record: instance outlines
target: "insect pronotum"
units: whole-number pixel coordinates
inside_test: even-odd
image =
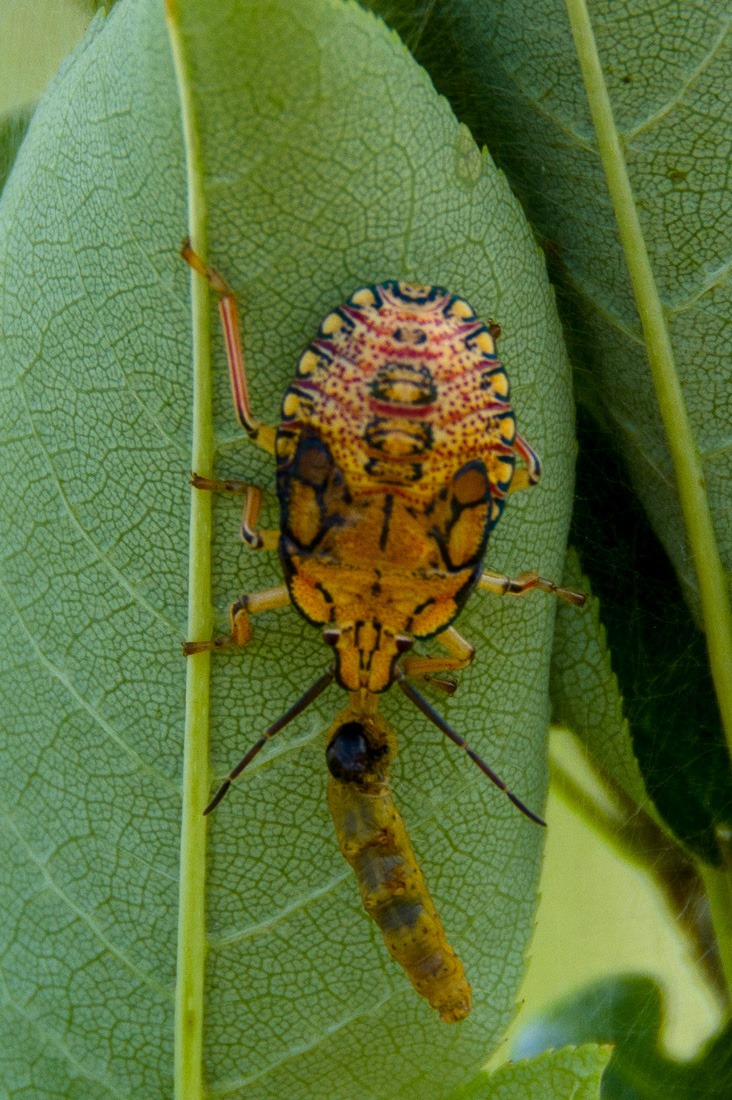
[[[379,695],[394,684],[496,784],[527,818],[544,824],[413,686],[416,679],[453,692],[451,675],[470,664],[475,650],[451,625],[477,587],[501,596],[519,596],[537,588],[581,607],[586,598],[532,572],[514,578],[482,569],[487,543],[509,493],[538,484],[542,469],[536,453],[516,430],[507,376],[495,350],[499,326],[481,321],[468,303],[443,288],[390,281],[361,288],[323,320],[285,393],[277,429],[258,421],[251,409],[234,292],[215,269],[206,265],[186,240],[181,255],[218,295],[234,403],[240,424],[254,442],[276,458],[280,529],[259,530],[261,491],[248,483],[191,475],[196,490],[237,493],[244,497],[241,536],[252,549],[278,550],[286,584],[237,598],[230,609],[231,633],[222,639],[186,642],[185,654],[246,646],[251,637],[250,616],[291,603],[309,623],[319,627],[333,654],[333,664],[251,747],[214,794],[204,813],[210,813],[265,744],[335,681],[349,694],[349,706],[337,715],[327,737],[328,802],[342,853],[355,872],[365,909],[380,928],[388,950],[444,1021],[458,1021],[470,1012],[471,992],[461,963],[448,941],[389,788],[388,773],[397,738],[378,711]],[[414,640],[435,637],[446,652],[444,656],[410,655]]]

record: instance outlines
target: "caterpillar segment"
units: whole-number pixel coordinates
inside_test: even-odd
[[[329,772],[327,800],[342,854],[354,871],[365,910],[378,926],[390,955],[404,970],[417,992],[427,1000],[445,1022],[457,1022],[465,1018],[471,1010],[471,990],[459,957],[447,941],[443,925],[427,887],[402,818],[393,800],[389,784],[389,768],[396,752],[396,738],[391,728],[378,713],[365,714],[357,701],[339,713],[329,730],[326,756]]]
[[[515,597],[539,589],[581,607],[586,598],[530,571],[514,578],[482,569],[489,539],[510,493],[539,484],[541,461],[516,428],[508,378],[497,354],[498,325],[481,321],[469,304],[440,286],[422,286],[394,280],[361,288],[326,318],[304,352],[283,400],[280,422],[276,429],[258,420],[251,411],[235,295],[221,275],[202,260],[185,241],[181,255],[218,295],[234,404],[240,424],[258,446],[275,456],[280,525],[277,531],[258,528],[262,491],[243,482],[213,479],[207,471],[192,475],[193,490],[234,493],[243,497],[241,536],[253,551],[278,550],[286,584],[240,596],[231,606],[229,636],[185,642],[185,654],[241,648],[252,638],[251,616],[291,604],[307,622],[319,628],[333,654],[332,665],[255,741],[217,789],[204,813],[213,811],[238,776],[273,737],[335,682],[350,694],[350,706],[336,717],[328,737],[328,801],[341,850],[355,872],[365,909],[379,926],[388,949],[418,990],[446,1021],[459,1021],[470,1011],[470,990],[460,961],[449,945],[389,788],[388,771],[396,750],[396,738],[377,710],[379,695],[394,685],[479,768],[529,820],[544,824],[413,686],[422,679],[452,693],[456,686],[448,675],[468,666],[475,650],[451,625],[476,587],[502,597]],[[441,656],[409,652],[416,641],[433,637],[447,653]]]

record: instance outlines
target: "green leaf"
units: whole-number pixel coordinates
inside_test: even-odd
[[[236,34],[197,23],[194,9],[183,10],[183,51],[188,69],[198,75],[191,92],[201,150],[201,185],[209,230],[209,253],[242,295],[254,408],[271,422],[303,341],[324,313],[359,284],[398,274],[462,288],[470,300],[501,301],[506,333],[523,331],[524,263],[538,260],[503,184],[434,97],[427,82],[396,41],[355,9],[308,6],[293,24],[291,11],[270,4]],[[483,1053],[510,1016],[513,991],[489,972],[501,955],[503,973],[531,910],[526,882],[499,918],[488,897],[514,895],[507,867],[496,875],[482,856],[498,844],[494,801],[429,734],[416,716],[390,698],[385,703],[404,736],[397,791],[449,930],[474,976],[485,957],[479,1006],[458,1035],[446,1033],[383,955],[378,939],[359,913],[354,885],[334,851],[322,804],[322,743],[310,745],[292,763],[258,771],[265,836],[277,837],[283,782],[288,792],[288,825],[257,887],[233,897],[227,868],[238,866],[252,830],[237,799],[223,805],[212,828],[219,848],[212,861],[210,978],[218,992],[210,1006],[211,1034],[227,1044],[219,1073],[250,1091],[259,1085],[235,1044],[237,1035],[252,1032],[252,1017],[286,1018],[291,987],[273,1004],[270,967],[304,975],[324,1005],[315,1019],[296,1022],[273,1043],[270,1089],[291,1089],[293,1051],[300,1054],[297,1072],[337,1082],[345,1050],[354,1074],[388,1080],[391,1095],[420,1084],[437,1095]],[[518,647],[525,655],[515,667],[516,636],[497,641],[497,615],[524,618],[520,609],[491,609],[490,638],[483,608],[473,607],[465,629],[495,655],[503,651],[501,692],[493,693],[478,667],[449,712],[462,730],[479,739],[484,726],[527,730],[524,680],[539,655],[544,627],[529,626]],[[247,701],[257,729],[286,706],[323,669],[323,647],[284,612],[262,623],[246,659],[254,684],[267,684],[267,697]],[[221,776],[243,750],[237,723],[241,663],[218,665],[221,735],[214,740],[215,771]],[[241,472],[271,487],[272,467],[245,445],[231,450],[232,416],[225,374],[220,370],[217,420],[223,473]],[[218,608],[243,584],[229,550],[237,504],[222,502],[218,544],[224,550],[214,569]],[[280,577],[276,565],[249,555],[237,567],[247,569],[244,590],[270,585]],[[272,937],[262,976],[249,978],[252,934],[249,925]],[[538,840],[521,832],[509,812],[508,830],[528,854]],[[329,701],[303,725],[315,734],[335,704]],[[553,416],[542,400],[537,378],[536,411],[549,434]],[[347,18],[355,42],[350,48],[338,41],[337,20]],[[337,903],[344,933],[321,926]],[[342,966],[334,968],[333,939],[346,951]],[[405,1066],[399,1033],[407,1036],[413,1059]],[[333,1040],[316,1041],[323,1027],[338,1028]],[[483,716],[489,697],[504,715]],[[570,454],[564,455],[561,477],[570,478]],[[551,615],[551,608],[532,605],[529,614]],[[363,957],[369,959],[367,980],[358,977]],[[539,347],[519,354],[525,368]],[[512,557],[519,544],[495,543]],[[380,1015],[379,1038],[373,1035],[373,1013]],[[458,840],[470,821],[471,842]],[[310,835],[294,842],[293,827]],[[436,768],[435,750],[449,771]],[[350,1007],[338,1005],[347,989]],[[303,914],[301,896],[312,899]]]
[[[560,609],[557,620],[552,692],[556,717],[579,735],[600,767],[641,807],[645,798],[636,758],[648,793],[661,816],[685,845],[710,864],[719,862],[717,831],[732,824],[732,780],[702,633],[691,622],[674,574],[633,493],[625,472],[585,416],[580,417],[580,438],[585,461],[579,469],[572,529],[574,544],[581,548],[581,562],[592,573],[592,588],[600,604],[577,622]],[[570,574],[565,581],[581,588],[581,578]]]
[[[122,0],[83,43],[36,111],[0,204],[2,375],[0,504],[9,534],[2,548],[2,793],[5,857],[2,861],[3,1083],[12,1096],[170,1098],[172,1090],[178,889],[182,891],[178,1041],[180,1098],[207,1096],[438,1097],[473,1074],[512,1016],[533,919],[542,835],[403,699],[383,701],[401,736],[393,784],[435,899],[475,988],[475,1011],[465,1023],[447,1028],[414,993],[359,906],[356,884],[338,852],[326,808],[322,730],[343,698],[334,688],[263,753],[209,822],[207,849],[199,803],[208,783],[206,685],[191,675],[186,770],[182,775],[186,672],[179,642],[186,637],[192,416],[190,275],[176,253],[187,227],[185,190],[193,195],[192,229],[207,223],[209,254],[239,292],[254,409],[274,422],[286,383],[321,317],[361,283],[397,276],[446,284],[500,322],[519,424],[546,464],[541,488],[512,500],[495,536],[490,565],[499,570],[559,573],[573,485],[569,372],[543,262],[504,179],[478,150],[395,37],[359,8],[327,0],[290,1],[185,5],[176,43],[188,145],[184,145],[174,72],[158,0]],[[554,608],[551,600],[503,601],[479,593],[460,621],[479,652],[455,699],[440,708],[530,805],[541,810],[546,781],[547,676]],[[319,636],[289,609],[259,617],[250,647],[212,661],[211,734],[213,774],[220,776],[325,668],[329,659]],[[213,501],[213,606],[222,632],[231,598],[282,581],[276,557],[249,553],[237,542],[238,504],[228,498]],[[196,436],[210,432],[217,470],[264,486],[269,521],[274,521],[273,468],[235,426],[220,335],[214,328],[213,427],[197,405]],[[203,508],[194,506],[192,588],[201,620],[209,613],[201,555],[208,539]],[[195,282],[196,385],[205,384],[206,310]],[[194,939],[205,904],[207,955]],[[185,827],[182,865],[178,861],[181,812]]]
[[[470,1084],[449,1100],[599,1100],[602,1076],[611,1054],[610,1048],[587,1044],[582,1046],[553,1051],[519,1062],[509,1062],[490,1074],[481,1074]]]
[[[627,976],[611,978],[590,986],[548,1010],[527,1027],[517,1042],[514,1054],[519,1057],[536,1056],[540,1051],[570,1043],[600,1042],[614,1044],[616,1048],[603,1077],[602,1100],[701,1100],[726,1100],[732,1087],[732,1028],[728,1026],[715,1036],[695,1058],[685,1062],[670,1058],[664,1051],[661,1034],[663,1025],[663,1004],[660,988],[651,978]]]
[[[545,0],[518,5],[466,0],[447,5],[385,0],[374,5],[399,28],[455,108],[504,167],[544,242],[560,293],[580,397],[612,437],[596,446],[596,426],[580,440],[579,496],[591,495],[595,516],[585,510],[575,522],[575,538],[596,591],[641,770],[659,809],[681,838],[707,860],[719,861],[715,828],[729,821],[732,778],[707,663],[707,641],[711,649],[719,698],[729,714],[728,615],[724,590],[706,604],[705,636],[679,605],[678,589],[632,500],[636,492],[674,565],[689,605],[699,612],[699,593],[687,546],[689,531],[706,584],[718,550],[729,569],[732,556],[725,487],[731,477],[724,331],[729,315],[729,226],[721,199],[726,170],[729,113],[722,101],[729,47],[721,4],[693,12],[646,7],[631,14],[616,0],[592,4],[592,24],[623,145],[617,156],[627,164],[651,268],[643,298],[659,290],[686,407],[695,437],[684,453],[702,456],[703,476],[681,475],[682,489],[699,483],[684,521],[647,359],[656,356],[661,335],[642,332],[566,12]],[[697,541],[706,504],[710,505],[717,536]],[[620,451],[630,475],[618,476],[611,452]],[[668,437],[672,449],[682,443],[678,422]],[[583,631],[583,619],[564,617],[569,627]],[[581,649],[583,638],[569,642],[565,628],[562,644]]]
[[[0,119],[0,194],[1,194],[23,139],[33,113],[33,108],[29,107],[12,112]]]

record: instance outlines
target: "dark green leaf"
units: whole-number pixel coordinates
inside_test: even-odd
[[[661,815],[683,843],[711,864],[720,862],[715,830],[732,824],[732,779],[709,669],[704,636],[691,621],[675,575],[632,491],[624,470],[613,456],[610,443],[593,428],[586,414],[579,419],[583,460],[579,467],[572,533],[584,570],[591,575],[603,632],[590,616],[579,621],[559,609],[552,695],[557,718],[578,733],[596,759],[633,799],[642,804],[643,793],[634,774],[634,752],[648,792]],[[618,694],[615,676],[622,686],[622,700]],[[609,650],[610,671],[603,633]],[[632,751],[626,738],[630,731]]]
[[[548,1010],[526,1028],[516,1043],[514,1055],[518,1057],[536,1056],[538,1052],[572,1043],[613,1043],[616,1049],[602,1078],[601,1100],[726,1100],[732,1093],[732,1030],[729,1026],[712,1039],[697,1057],[687,1062],[672,1059],[663,1050],[661,1035],[663,1012],[661,991],[652,979],[641,977],[617,977],[599,982]]]
[[[0,195],[4,187],[27,129],[33,113],[33,107],[26,107],[11,113],[0,120]]]
[[[586,103],[586,97],[564,6],[540,0],[519,4],[472,0],[437,5],[419,0],[376,0],[371,4],[399,29],[457,112],[505,169],[545,245],[551,270],[562,287],[560,302],[576,370],[578,395],[603,425],[610,440],[601,443],[588,423],[580,441],[579,504],[574,536],[596,593],[641,772],[659,810],[683,842],[711,863],[719,860],[714,830],[732,816],[732,780],[702,633],[681,601],[698,610],[696,581],[686,545],[673,474],[645,358],[645,349]],[[592,7],[592,17],[657,280],[665,304],[689,413],[697,434],[720,551],[729,568],[732,557],[728,511],[730,468],[727,348],[723,333],[729,321],[729,223],[723,198],[730,112],[724,105],[729,48],[721,3],[693,11],[649,6],[631,16],[617,0],[603,0]],[[555,697],[564,696],[563,720],[577,719],[603,675],[603,661],[556,686]],[[559,663],[585,646],[585,621],[560,610]],[[634,501],[636,493],[674,565],[681,589]],[[612,451],[621,453],[630,476],[622,474]]]

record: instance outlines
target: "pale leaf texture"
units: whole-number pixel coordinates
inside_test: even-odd
[[[0,505],[8,535],[2,546],[2,815],[3,1082],[9,1096],[169,1098],[172,1092],[173,1002],[177,918],[181,755],[186,666],[179,652],[187,615],[191,373],[190,275],[176,253],[187,227],[185,162],[178,96],[161,7],[156,0],[121,0],[106,21],[99,20],[36,112],[0,205],[2,373]],[[543,263],[509,188],[395,37],[364,11],[331,0],[235,4],[189,4],[181,14],[209,229],[209,253],[239,293],[255,411],[272,422],[299,354],[326,312],[362,283],[396,276],[446,284],[498,321],[519,424],[545,463],[542,487],[511,500],[488,555],[491,568],[559,574],[572,492],[572,422],[568,367]],[[323,729],[342,697],[335,687],[263,753],[217,811],[209,826],[204,1062],[207,1095],[232,1097],[438,1097],[473,1074],[511,1018],[532,925],[542,834],[402,700],[384,700],[401,737],[393,787],[452,941],[474,985],[475,1011],[464,1024],[447,1028],[414,993],[359,906],[356,885],[337,849],[324,799]],[[456,697],[440,708],[527,802],[541,811],[546,781],[547,680],[554,607],[546,597],[513,602],[478,594],[459,623],[479,652]],[[247,651],[216,657],[212,683],[212,770],[216,777],[324,670],[330,657],[316,633],[287,608],[261,617]],[[249,553],[237,542],[238,504],[227,497],[214,502],[214,607],[221,632],[231,598],[281,581],[277,557]],[[221,340],[214,354],[216,470],[261,483],[274,521],[272,463],[241,436],[232,413]]]
[[[453,1100],[599,1100],[602,1075],[611,1053],[610,1048],[588,1044],[549,1051],[536,1057],[503,1065],[491,1075],[481,1075],[457,1095]]]

